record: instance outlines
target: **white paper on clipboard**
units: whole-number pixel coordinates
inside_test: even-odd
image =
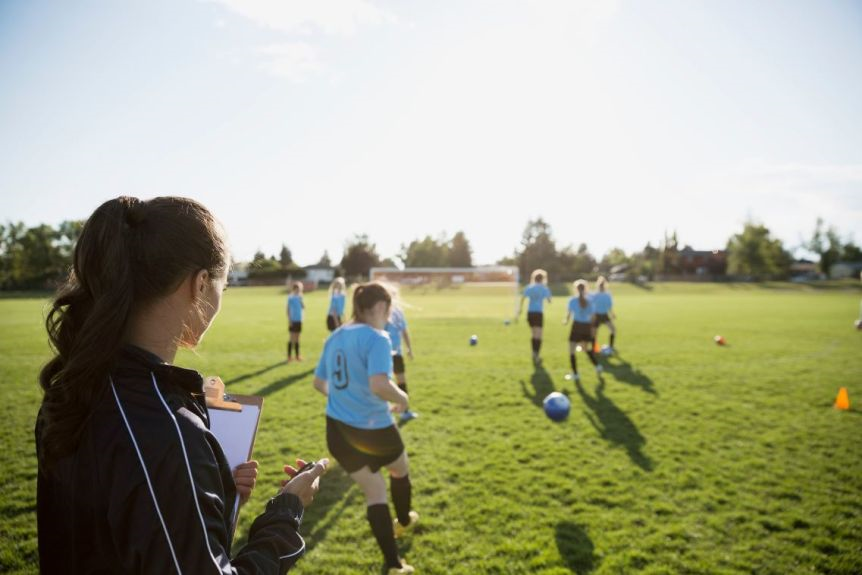
[[[238,412],[235,408],[225,409],[219,406],[223,401],[207,401],[210,421],[210,430],[217,439],[224,453],[232,471],[239,465],[251,459],[256,435],[262,410],[263,398],[255,396],[233,395],[222,398],[234,406],[238,404],[242,407]],[[239,509],[239,497],[237,493],[232,512],[232,525],[235,530]]]

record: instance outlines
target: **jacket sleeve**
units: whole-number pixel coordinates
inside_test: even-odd
[[[113,490],[108,516],[112,529],[122,572],[162,574],[172,573],[217,574],[279,574],[287,572],[305,550],[304,542],[298,532],[303,510],[300,500],[292,494],[281,494],[269,502],[264,513],[253,522],[247,545],[231,560],[228,528],[234,501],[226,501],[226,492],[233,493],[233,486],[226,490],[225,481],[233,481],[229,473],[222,469],[206,437],[207,431],[177,412],[172,433],[138,433],[138,466],[117,473],[117,481],[128,487]],[[137,430],[154,429],[145,421],[138,421]]]

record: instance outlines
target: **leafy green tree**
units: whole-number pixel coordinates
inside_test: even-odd
[[[279,262],[281,266],[281,268],[287,270],[294,263],[292,257],[292,253],[286,245],[282,244],[279,258]]]
[[[599,265],[600,269],[606,272],[615,266],[619,265],[630,264],[632,259],[620,248],[612,248],[603,256]]]
[[[406,246],[402,246],[402,250],[399,257],[406,267],[444,267],[448,265],[449,257],[449,246],[445,240],[436,240],[429,235],[420,240],[415,240]]]
[[[516,254],[517,263],[522,278],[529,278],[529,274],[536,269],[545,269],[552,281],[556,279],[559,268],[558,253],[555,241],[552,234],[551,226],[541,218],[528,221],[523,233],[520,250]]]
[[[356,234],[351,239],[346,242],[343,256],[340,265],[346,276],[357,278],[367,278],[372,267],[378,266],[380,262],[380,258],[376,250],[376,245],[371,242],[366,234]]]
[[[250,275],[260,272],[271,272],[283,269],[280,263],[273,257],[267,257],[262,251],[258,250],[255,254],[249,268]]]
[[[862,262],[862,250],[859,246],[855,245],[852,240],[848,240],[844,245],[842,249],[842,260],[850,262]]]
[[[331,267],[332,265],[331,259],[328,253],[329,252],[325,250],[318,263],[319,266],[326,267]]]
[[[821,218],[817,218],[815,228],[810,239],[804,245],[808,250],[818,255],[819,259],[818,267],[823,274],[828,274],[831,267],[834,263],[841,260],[842,254],[842,247],[841,240],[836,229],[832,226],[825,228],[825,224]]]
[[[783,278],[787,276],[792,259],[780,240],[772,237],[769,230],[763,225],[749,221],[745,223],[742,232],[731,237],[727,243],[728,263],[728,273],[732,275],[747,276],[757,280]]]
[[[448,258],[448,265],[452,267],[472,267],[472,250],[470,244],[463,231],[458,231],[453,237],[449,243]]]

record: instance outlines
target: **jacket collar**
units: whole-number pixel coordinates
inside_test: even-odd
[[[160,383],[171,384],[193,394],[201,394],[203,390],[203,378],[199,372],[166,363],[156,355],[139,347],[130,344],[126,344],[121,347],[119,357],[118,366],[123,372],[127,370],[137,372],[143,371],[155,373],[156,377]]]

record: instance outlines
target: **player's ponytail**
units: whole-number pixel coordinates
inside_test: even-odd
[[[587,285],[586,280],[580,279],[575,281],[573,285],[578,294],[579,302],[580,307],[583,309],[587,307],[588,303],[587,296],[586,298]]]
[[[46,330],[55,355],[41,371],[39,379],[44,395],[37,428],[42,440],[38,455],[40,466],[48,466],[75,449],[96,400],[106,389],[107,377],[126,338],[130,317],[152,302],[173,292],[191,274],[206,269],[214,280],[226,274],[229,258],[222,230],[210,213],[201,204],[185,198],[157,198],[146,202],[130,197],[121,197],[101,204],[87,221],[75,246],[72,269],[65,285],[61,287],[46,317]]]
[[[354,290],[353,297],[353,321],[362,321],[364,314],[372,308],[379,302],[383,301],[391,306],[392,298],[388,290],[382,284],[375,282],[372,282],[358,285]]]
[[[531,274],[531,284],[540,284],[545,282],[548,276],[546,271],[542,269],[535,269]]]

